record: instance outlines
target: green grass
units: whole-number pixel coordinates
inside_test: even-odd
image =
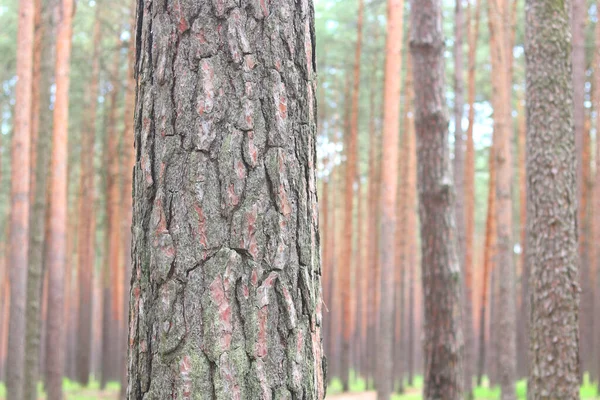
[[[119,392],[120,386],[118,382],[108,382],[105,391],[101,392],[100,389],[100,382],[92,378],[88,386],[83,387],[78,383],[67,378],[63,378],[63,388],[66,400],[96,400],[100,397],[100,393],[111,394],[116,398],[116,394]],[[43,384],[40,382],[37,387],[39,399],[45,399],[46,395],[43,389]],[[6,397],[6,388],[4,383],[0,381],[0,400],[5,399]]]
[[[478,400],[495,400],[500,399],[501,395],[500,386],[490,387],[488,379],[484,377],[483,381],[481,386],[474,389],[474,398]],[[421,391],[423,387],[423,376],[416,376],[412,386],[405,386],[405,394],[395,394],[392,400],[422,400]],[[580,392],[581,400],[592,400],[600,398],[596,385],[590,382],[586,373]],[[355,379],[354,372],[351,372],[350,392],[361,392],[366,390],[366,382],[361,378]],[[515,388],[518,400],[526,400],[527,396],[527,384],[525,380],[521,380],[516,383]],[[338,378],[334,378],[329,385],[327,391],[328,395],[342,393],[342,383]]]

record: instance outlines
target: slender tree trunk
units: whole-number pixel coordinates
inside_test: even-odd
[[[524,102],[524,98],[519,101],[518,128],[518,134],[517,138],[519,153],[518,165],[520,220],[520,236],[519,243],[521,247],[521,253],[519,257],[519,262],[521,265],[521,274],[520,278],[521,286],[520,296],[518,333],[519,337],[518,348],[518,376],[523,377],[527,376],[528,366],[529,306],[529,271],[526,259],[526,156],[526,120]]]
[[[99,12],[100,7],[97,7],[93,30],[93,44],[92,67],[89,90],[89,102],[85,117],[85,123],[82,141],[82,152],[81,163],[81,203],[78,230],[78,272],[77,276],[79,292],[78,304],[79,308],[77,327],[76,366],[76,377],[78,382],[85,386],[89,383],[90,371],[92,299],[92,286],[95,255],[95,206],[94,167],[96,114],[98,91],[100,43],[101,35]]]
[[[491,274],[494,268],[495,262],[496,234],[496,200],[495,196],[496,188],[496,171],[495,164],[494,143],[489,149],[489,180],[487,210],[485,239],[483,263],[484,267],[482,281],[481,302],[480,307],[478,351],[479,356],[478,361],[477,382],[477,386],[481,386],[486,362],[486,356],[488,348],[492,346],[491,339],[486,347],[486,311],[487,307],[490,303]],[[488,318],[491,324],[491,311]]]
[[[510,100],[510,82],[508,68],[506,31],[503,18],[508,11],[504,0],[492,0],[488,6],[492,68],[493,77],[492,82],[494,97],[493,101],[494,113],[494,159],[496,171],[496,200],[497,242],[498,282],[499,286],[498,299],[498,347],[499,382],[501,386],[503,400],[510,400],[515,399],[516,358],[516,333],[515,272],[513,260],[512,225],[512,199],[511,195],[512,179],[512,165],[510,125],[511,119],[509,104]]]
[[[160,6],[147,2],[137,15],[141,33],[137,50],[136,163],[134,175],[133,270],[130,320],[129,399],[203,396],[207,392],[217,399],[272,398],[325,398],[324,369],[321,339],[321,277],[316,190],[316,161],[315,138],[316,122],[313,2],[279,1],[286,14],[255,1],[243,10],[227,3],[215,3],[215,7],[182,6],[171,0]],[[196,59],[186,48],[189,29],[207,39],[205,44],[194,44]],[[220,21],[227,20],[229,35],[212,35]],[[302,44],[296,51],[283,50],[293,43]],[[279,32],[297,36],[279,40]],[[240,82],[239,92],[229,82]],[[172,20],[176,8],[179,19]],[[183,108],[175,113],[177,103]]]
[[[381,221],[379,251],[381,256],[379,327],[377,350],[377,393],[379,399],[386,400],[390,398],[393,382],[393,348],[393,314],[394,282],[393,278],[395,261],[394,254],[396,219],[396,211],[395,207],[397,191],[398,172],[396,168],[385,168],[381,167],[381,182],[380,215]],[[382,166],[396,166],[398,157],[399,129],[400,118],[399,111],[401,82],[400,77],[402,62],[403,25],[404,0],[388,0],[388,29],[386,39],[386,53],[384,77],[384,83],[382,151]]]
[[[0,298],[2,301],[0,305],[0,322],[2,322],[2,326],[0,326],[0,379],[5,382],[7,378],[6,369],[7,371],[7,357],[6,359],[7,351],[8,334],[9,318],[10,298],[9,273],[6,264],[6,246],[3,246],[5,250],[4,249],[1,262],[3,265],[3,274],[2,291]]]
[[[476,87],[475,82],[477,61],[476,54],[480,23],[481,1],[475,0],[474,11],[469,2],[468,11],[469,19],[467,36],[469,41],[468,60],[468,101],[469,105],[468,118],[469,123],[467,131],[464,172],[465,250],[464,258],[465,302],[465,312],[470,313],[470,319],[468,314],[464,320],[471,319],[470,326],[468,324],[465,333],[471,337],[465,337],[465,368],[467,397],[472,399],[472,378],[475,366],[475,339],[474,326],[472,322],[473,312],[473,283],[475,235],[475,152],[473,135],[475,114],[474,104]]]
[[[65,345],[64,290],[67,238],[66,230],[67,226],[67,177],[68,101],[69,79],[69,63],[71,48],[73,0],[62,0],[57,23],[57,39],[55,75],[55,96],[53,122],[53,138],[50,187],[52,198],[50,209],[48,247],[50,250],[47,262],[49,274],[48,313],[46,371],[47,379],[47,392],[49,400],[62,400],[62,379],[65,362]]]
[[[354,230],[353,226],[354,196],[354,183],[357,173],[357,154],[359,99],[360,75],[360,66],[362,39],[363,11],[363,0],[358,0],[357,36],[353,75],[353,84],[351,98],[351,107],[349,136],[347,142],[348,148],[346,152],[347,160],[345,171],[345,182],[344,239],[341,264],[343,268],[341,275],[342,279],[342,287],[343,331],[341,359],[341,378],[344,391],[349,391],[350,345],[353,329],[351,318],[351,304],[353,297],[351,291],[351,266],[353,236]]]
[[[425,359],[425,378],[424,399],[463,399],[463,347],[461,309],[460,265],[457,254],[455,215],[448,136],[448,123],[444,99],[444,69],[441,0],[427,0],[419,2],[419,7],[411,7],[411,33],[410,48],[413,61],[415,100],[419,195],[423,265],[422,279],[425,307],[424,345]]]
[[[11,299],[10,306],[7,364],[9,366],[7,378],[7,400],[21,400],[23,396],[25,353],[27,284],[30,190],[30,160],[33,62],[34,18],[34,0],[19,0],[19,7],[16,71],[17,71],[17,80],[15,91],[14,126],[11,148],[11,174],[9,248],[10,295]]]
[[[110,104],[107,116],[107,125],[104,163],[109,167],[106,179],[106,250],[108,257],[103,268],[103,333],[102,370],[101,387],[105,386],[108,381],[116,376],[113,369],[115,362],[114,352],[118,349],[113,342],[118,341],[119,333],[119,318],[121,307],[117,286],[121,276],[119,272],[122,258],[120,251],[122,249],[120,212],[121,208],[119,177],[119,144],[116,127],[117,119],[119,76],[119,66],[122,61],[119,52],[115,52],[111,69],[112,89],[108,97]]]
[[[598,250],[597,245],[600,241],[600,138],[597,133],[596,136],[595,169],[595,173],[593,189],[592,222],[592,241],[595,245],[591,246],[590,250],[593,254],[591,264],[595,272],[592,280],[596,282],[594,294],[594,327],[593,331],[595,332],[593,347],[593,351],[595,362],[594,366],[596,373],[594,377],[600,389],[600,265],[600,250]],[[596,132],[600,131],[600,24],[597,20],[595,28],[595,42],[594,63],[593,106],[596,112]],[[600,8],[600,2],[596,5]]]
[[[375,89],[376,83],[376,74],[373,74],[370,85],[371,89],[369,97],[369,112],[370,116],[369,125],[369,172],[368,180],[369,184],[367,200],[369,209],[368,212],[368,231],[367,238],[368,242],[366,246],[368,250],[369,269],[370,273],[368,279],[369,283],[368,290],[368,310],[367,347],[368,351],[367,355],[368,375],[366,378],[368,388],[372,388],[374,383],[377,350],[376,343],[376,329],[378,317],[377,296],[379,289],[378,240],[378,224],[379,184],[378,163],[377,159],[378,155],[378,133],[376,127],[376,118],[375,95],[379,92]],[[378,52],[375,52],[373,63],[378,66],[379,59]],[[376,29],[374,36],[374,40],[378,40],[380,32]]]
[[[578,307],[579,295],[578,278],[576,145],[573,136],[573,90],[571,78],[571,39],[569,21],[570,2],[558,3],[546,0],[527,0],[526,14],[527,116],[527,259],[531,273],[531,298],[530,355],[528,399],[554,398],[569,399],[579,398]],[[548,76],[556,78],[549,81]]]
[[[34,65],[34,80],[38,82],[32,94],[37,103],[34,107],[38,112],[32,111],[32,136],[35,131],[37,150],[31,152],[32,157],[37,157],[36,161],[31,160],[33,176],[30,187],[32,195],[31,202],[29,248],[29,260],[27,284],[26,337],[26,348],[24,392],[24,399],[31,400],[37,399],[37,385],[40,375],[40,368],[42,317],[41,311],[44,270],[44,236],[45,232],[50,164],[52,116],[50,110],[51,85],[54,68],[54,27],[53,14],[57,2],[47,2],[43,9],[35,11],[40,13],[39,20],[36,14],[35,50],[34,63],[39,63],[39,67]],[[42,8],[41,3],[35,6]]]

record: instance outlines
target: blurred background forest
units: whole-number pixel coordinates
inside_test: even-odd
[[[328,360],[329,393],[369,390],[376,374],[381,275],[378,263],[378,187],[382,174],[391,169],[399,171],[397,214],[396,269],[382,280],[394,280],[394,375],[399,399],[418,398],[422,382],[423,297],[421,283],[415,144],[407,33],[403,37],[399,165],[382,165],[381,156],[386,20],[385,0],[315,0],[318,84],[318,176],[324,299],[326,307],[324,345]],[[65,390],[68,399],[117,398],[124,370],[129,274],[132,136],[132,97],[134,81],[131,75],[133,1],[78,0],[74,12],[68,100],[68,197],[67,266],[63,284],[66,342],[65,353]],[[457,184],[457,200],[466,221],[458,226],[465,264],[467,368],[478,398],[499,398],[498,379],[500,358],[497,334],[500,274],[494,266],[494,201],[490,155],[494,125],[491,53],[486,0],[459,0],[460,8],[454,1],[443,0],[446,71],[446,101],[450,115],[450,144],[456,176],[465,176]],[[580,220],[582,365],[586,371],[582,388],[582,398],[595,398],[600,377],[600,303],[595,285],[600,283],[599,259],[594,248],[599,239],[592,225],[600,216],[594,201],[600,180],[597,146],[598,108],[598,41],[600,29],[596,2],[586,1],[579,37],[574,33],[574,45],[583,51],[583,63],[573,69],[582,86],[575,88],[575,112],[582,116]],[[47,241],[48,189],[55,88],[56,0],[37,0],[35,56],[40,66],[34,70],[34,124],[37,128],[29,167],[36,187],[32,194],[30,261],[38,264],[40,286],[39,311],[39,324],[27,325],[27,333],[39,331],[40,344],[27,349],[27,364],[41,381],[50,363],[47,335],[50,284],[43,256]],[[510,124],[513,159],[512,200],[512,236],[515,271],[517,392],[525,396],[524,382],[527,372],[527,319],[528,273],[524,264],[525,178],[525,119],[524,0],[508,0],[506,21],[512,43],[508,61],[512,72]],[[7,260],[10,183],[20,172],[11,170],[11,136],[14,128],[18,1],[0,0],[0,381],[6,382],[10,368],[7,357],[10,292]],[[409,30],[409,5],[406,1],[403,30]],[[0,400],[5,396],[4,386],[0,386]],[[43,396],[42,384],[35,389]]]

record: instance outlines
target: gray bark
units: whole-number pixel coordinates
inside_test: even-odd
[[[321,276],[318,231],[315,140],[316,124],[313,1],[229,1],[229,0],[138,2],[136,71],[138,81],[135,126],[136,164],[134,170],[133,260],[129,334],[129,380],[127,394],[129,399],[197,398],[202,399],[323,399],[325,376],[321,339]]]

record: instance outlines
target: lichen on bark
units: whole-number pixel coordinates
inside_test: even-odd
[[[325,376],[321,339],[321,276],[318,226],[315,141],[316,119],[313,1],[223,0],[139,0],[137,14],[136,72],[138,81],[135,121],[134,213],[132,235],[132,285],[130,302],[128,399],[290,399],[294,398],[323,399]]]

